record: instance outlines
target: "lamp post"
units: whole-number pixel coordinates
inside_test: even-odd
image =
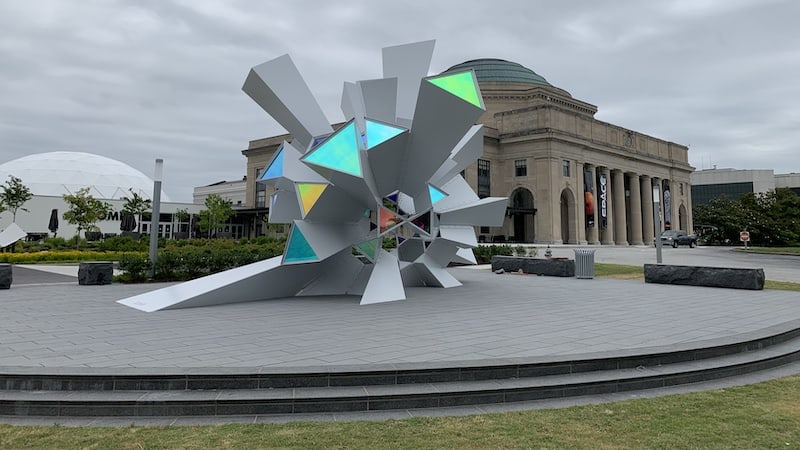
[[[653,210],[653,215],[655,236],[656,256],[658,265],[662,263],[662,251],[661,228],[661,217],[660,210],[661,212],[660,199],[659,187],[656,183],[652,188],[653,201],[654,205]]]
[[[163,159],[159,158],[155,160],[154,183],[152,210],[150,232],[150,242],[149,255],[153,268],[152,266],[153,275],[155,275],[155,266],[157,255],[158,233],[158,224],[160,220],[160,198],[163,170]]]

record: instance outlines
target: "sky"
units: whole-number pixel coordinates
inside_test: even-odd
[[[381,48],[433,39],[437,41],[429,73],[435,74],[464,61],[481,58],[499,58],[518,62],[579,99],[599,107],[595,118],[665,140],[689,146],[689,163],[696,168],[772,169],[777,173],[800,172],[800,2],[772,0],[551,1],[531,0],[348,1],[148,0],[30,0],[0,2],[0,164],[30,154],[57,151],[81,151],[117,159],[152,177],[156,157],[164,160],[163,188],[173,201],[191,202],[193,187],[243,178],[246,168],[245,150],[249,141],[286,132],[240,89],[251,67],[289,53],[332,124],[343,120],[340,103],[343,82],[381,78]]]

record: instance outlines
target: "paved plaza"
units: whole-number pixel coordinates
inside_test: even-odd
[[[0,292],[4,312],[0,318],[0,368],[86,371],[108,369],[120,372],[157,368],[171,371],[210,369],[282,370],[325,367],[421,364],[427,366],[446,366],[456,362],[485,363],[594,355],[659,347],[680,348],[708,340],[738,339],[741,335],[789,326],[800,319],[799,293],[773,290],[752,291],[646,284],[641,281],[542,277],[533,275],[495,274],[486,267],[449,269],[465,286],[449,289],[409,287],[407,301],[361,306],[355,296],[293,298],[199,308],[145,313],[119,304],[115,301],[166,285],[158,284],[78,286],[75,266],[16,266],[12,289]],[[645,248],[603,249],[597,249],[598,262],[618,251],[634,259],[638,253],[654,258],[654,250]],[[699,258],[703,249],[670,249],[666,252]],[[569,247],[559,247],[553,253],[573,253]]]

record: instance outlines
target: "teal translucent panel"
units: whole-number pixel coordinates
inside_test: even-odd
[[[358,136],[353,122],[350,122],[322,143],[303,158],[307,162],[359,177],[362,177],[362,170],[359,157]]]
[[[269,166],[261,178],[263,180],[281,177],[283,174],[283,147],[281,147],[276,154],[271,162]]]
[[[373,121],[366,119],[366,128],[367,148],[368,150],[406,131],[404,129]]]
[[[428,187],[430,197],[431,201],[431,204],[434,204],[448,196],[449,195],[434,186],[429,184]]]
[[[300,262],[306,262],[317,261],[318,257],[299,228],[295,225],[292,230],[290,238],[287,244],[284,260],[285,263]]]
[[[356,245],[357,250],[370,258],[374,260],[376,255],[378,240],[370,240],[372,241],[367,241]]]

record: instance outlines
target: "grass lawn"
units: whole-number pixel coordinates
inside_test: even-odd
[[[483,449],[540,448],[563,449],[741,449],[800,448],[800,375],[754,385],[713,391],[625,401],[599,405],[462,417],[422,418],[376,422],[338,422],[170,427],[77,428],[54,426],[41,427],[0,425],[0,448],[7,449],[106,449],[238,449],[263,448],[412,449],[435,448]]]
[[[619,279],[644,280],[643,267],[641,266],[621,265],[617,264],[595,263],[595,276]],[[800,283],[766,280],[765,283],[765,289],[771,289],[793,291],[800,291]]]
[[[733,249],[736,251],[755,253],[776,254],[791,255],[795,255],[800,256],[800,247],[748,247],[746,251],[744,247],[737,247]]]

